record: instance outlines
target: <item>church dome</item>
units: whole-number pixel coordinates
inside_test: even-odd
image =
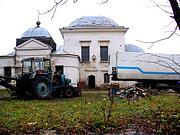
[[[42,28],[40,27],[40,23],[39,20],[36,24],[38,25],[34,28],[30,28],[23,33],[21,37],[23,38],[24,37],[51,37],[50,33],[44,28]]]
[[[71,23],[70,24],[68,27],[117,27],[118,25],[118,24],[109,18],[102,16],[84,16],[75,20]]]
[[[125,52],[140,52],[144,53],[145,51],[139,47],[135,45],[130,44],[126,44],[125,47]]]

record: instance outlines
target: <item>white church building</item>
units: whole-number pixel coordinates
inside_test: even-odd
[[[4,56],[0,56],[0,74],[7,77],[11,77],[21,72],[21,60],[25,58],[32,57],[45,57],[51,59],[52,68],[54,72],[59,72],[67,77],[71,79],[72,85],[78,85],[83,88],[86,87],[90,88],[101,87],[99,88],[109,85],[110,81],[110,78],[108,74],[108,58],[111,53],[127,51],[143,51],[139,47],[132,45],[125,45],[125,33],[127,32],[128,28],[119,25],[112,20],[106,17],[102,16],[84,16],[75,20],[67,26],[59,29],[63,38],[64,42],[63,46],[60,50],[56,50],[56,44],[48,31],[44,28],[40,27],[40,22],[37,22],[37,26],[33,28],[28,29],[22,34],[21,38],[16,39],[16,47],[14,48],[14,52]]]

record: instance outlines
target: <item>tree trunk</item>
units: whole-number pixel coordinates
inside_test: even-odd
[[[177,0],[169,0],[171,6],[174,16],[173,17],[175,20],[180,31],[180,8],[179,8]]]

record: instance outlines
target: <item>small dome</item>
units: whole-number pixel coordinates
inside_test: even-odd
[[[24,37],[51,37],[50,33],[44,28],[42,28],[39,26],[40,24],[39,20],[36,24],[37,24],[37,27],[33,28],[31,28],[27,30],[23,33],[21,37],[23,38]]]
[[[125,52],[143,52],[144,54],[144,50],[139,47],[135,45],[130,44],[126,44],[125,47]]]
[[[63,46],[61,46],[54,52],[52,53],[55,54],[67,54],[69,53],[65,51]]]
[[[119,25],[112,20],[106,17],[102,16],[84,16],[75,20],[71,23],[70,24],[68,27],[116,27]]]

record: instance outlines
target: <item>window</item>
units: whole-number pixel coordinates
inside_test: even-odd
[[[39,70],[43,70],[43,62],[41,61],[35,61],[35,71]]]
[[[108,61],[108,46],[100,46],[100,60],[103,61]]]
[[[89,46],[82,46],[81,49],[81,58],[83,62],[85,61],[89,61]]]
[[[51,64],[50,60],[46,59],[48,60],[44,60],[44,70],[48,72],[52,72],[51,68]]]
[[[23,61],[23,73],[32,72],[33,68],[32,66],[32,62],[30,61]]]
[[[57,74],[58,73],[62,75],[64,74],[64,67],[62,66],[55,66],[55,70]]]
[[[104,83],[109,83],[109,77],[108,73],[105,73],[104,76]]]

